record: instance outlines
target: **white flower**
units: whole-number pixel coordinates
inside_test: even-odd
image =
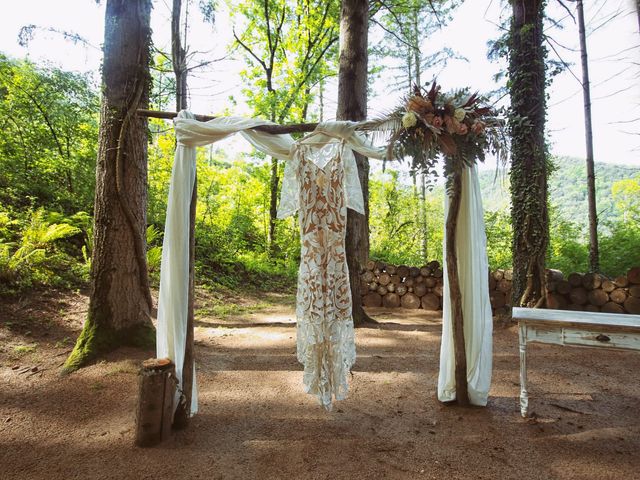
[[[454,113],[454,117],[458,122],[462,122],[464,119],[466,115],[466,113],[464,109],[462,108],[457,108]]]
[[[415,114],[411,111],[408,111],[403,115],[402,120],[402,124],[405,129],[407,129],[416,125],[417,123],[417,118]]]

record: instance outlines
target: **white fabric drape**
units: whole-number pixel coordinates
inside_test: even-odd
[[[253,130],[255,126],[273,124],[269,121],[234,117],[222,117],[206,122],[195,120],[190,112],[181,111],[174,122],[178,145],[176,149],[169,192],[161,267],[157,330],[157,358],[168,357],[175,363],[179,389],[181,387],[184,362],[188,307],[189,221],[190,202],[194,186],[196,166],[196,147],[203,146],[219,141],[235,133],[239,133],[260,151],[282,160],[292,160],[295,142],[289,134],[275,135]],[[355,122],[326,122],[319,125],[312,135],[314,142],[325,142],[332,138],[341,139],[349,146],[364,155],[375,158],[382,158],[386,150],[372,147],[355,131],[359,124]],[[286,162],[283,184],[283,198],[278,215],[282,217],[297,211],[297,186],[295,176],[291,174],[294,162]],[[348,206],[363,212],[363,201],[354,158],[350,148],[346,157],[345,169],[347,177],[347,187],[351,193]],[[194,367],[194,376],[191,411],[197,413],[197,387]]]
[[[189,112],[182,111],[174,121],[178,145],[176,149],[169,193],[162,257],[157,330],[157,356],[171,358],[176,365],[176,373],[181,386],[185,349],[188,300],[189,210],[195,177],[196,159],[195,147],[210,144],[239,132],[257,149],[282,160],[293,160],[295,143],[290,135],[276,135],[250,130],[254,126],[272,124],[267,121],[234,117],[225,117],[206,122],[196,121]],[[480,192],[476,169],[472,167],[463,173],[462,201],[458,224],[458,264],[462,294],[468,373],[469,396],[473,404],[485,406],[490,385],[492,362],[492,322],[488,291],[486,241]],[[345,196],[347,206],[358,211],[364,210],[356,166],[351,149],[371,158],[383,159],[386,149],[375,148],[356,132],[358,122],[327,122],[319,125],[315,132],[302,141],[327,142],[330,138],[342,140],[348,148],[344,148]],[[443,302],[443,327],[438,388],[438,396],[441,401],[455,400],[455,367],[448,282],[445,264]],[[299,187],[295,175],[295,161],[287,161],[278,216],[282,218],[295,212],[298,208]],[[197,412],[197,389],[194,370],[194,380],[191,412]]]
[[[472,404],[482,406],[486,405],[491,382],[492,366],[492,318],[488,284],[488,264],[486,248],[486,241],[481,194],[476,167],[464,169],[462,177],[462,193],[460,210],[458,218],[456,243],[458,259],[458,270],[462,295],[462,304],[467,365],[467,378],[469,399]],[[444,280],[443,297],[443,324],[438,385],[438,397],[440,401],[451,401],[456,399],[455,382],[455,358],[449,285],[445,261],[443,276]],[[447,218],[449,199],[445,193],[445,207],[444,218]],[[446,258],[446,228],[445,230],[444,251],[443,258]]]

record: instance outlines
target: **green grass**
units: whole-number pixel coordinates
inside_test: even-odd
[[[15,358],[19,358],[31,353],[35,352],[36,350],[37,345],[35,344],[31,344],[33,345],[17,345],[13,347],[13,357]]]
[[[273,304],[262,302],[250,305],[242,305],[234,303],[222,302],[211,305],[207,305],[196,310],[196,317],[205,317],[209,316],[220,317],[226,317],[230,316],[255,313],[263,311],[273,305]]]

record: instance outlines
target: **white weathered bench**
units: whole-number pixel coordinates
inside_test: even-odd
[[[614,349],[633,350],[640,351],[640,315],[619,314],[543,309],[519,308],[513,308],[512,316],[519,324],[520,376],[521,391],[520,396],[521,415],[526,418],[528,411],[527,374],[526,367],[526,344],[534,342],[561,345]]]

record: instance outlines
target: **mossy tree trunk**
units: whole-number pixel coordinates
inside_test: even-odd
[[[548,176],[547,153],[544,136],[545,124],[545,50],[543,46],[543,17],[545,2],[541,0],[512,0],[513,14],[511,23],[509,61],[509,73],[512,114],[510,120],[512,165],[510,172],[513,232],[513,306],[541,306],[546,298],[545,259],[549,236],[549,221],[547,203],[548,194],[547,181]]]
[[[340,28],[340,48],[337,119],[357,121],[365,119],[367,114],[368,20],[368,0],[343,0],[342,4]],[[361,269],[368,259],[369,251],[369,190],[368,185],[369,167],[368,158],[356,153],[355,155],[359,178],[363,192],[365,215],[349,210],[347,214],[346,253],[353,304],[353,314],[354,324],[358,325],[371,320],[362,308],[359,275]]]
[[[150,0],[109,0],[106,6],[101,117],[96,182],[90,304],[87,319],[73,351],[63,367],[66,372],[79,368],[103,353],[123,345],[151,347],[154,343],[154,332],[150,315],[152,304],[149,288],[145,251],[147,184],[147,119],[135,115],[136,108],[147,108],[149,80]]]

